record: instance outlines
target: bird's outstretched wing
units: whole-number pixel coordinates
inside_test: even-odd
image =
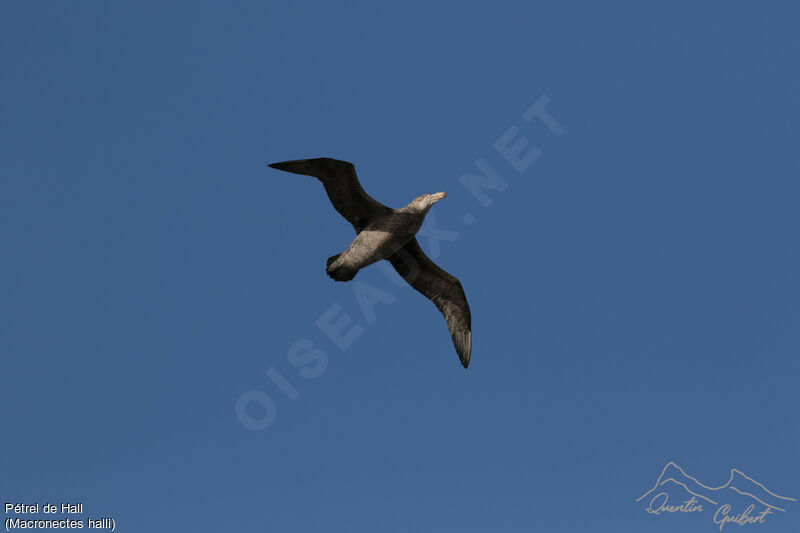
[[[470,309],[460,281],[440,268],[424,254],[416,239],[414,237],[387,259],[399,274],[415,289],[431,300],[444,315],[456,350],[463,366],[467,369],[470,359],[472,342]]]
[[[279,170],[316,177],[322,182],[329,198],[335,209],[347,220],[351,223],[357,232],[361,231],[376,217],[388,215],[392,210],[369,196],[360,185],[353,163],[329,158],[318,158],[289,161],[270,164],[269,166]]]

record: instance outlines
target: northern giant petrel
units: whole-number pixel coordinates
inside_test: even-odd
[[[354,278],[359,270],[382,259],[388,260],[402,277],[415,289],[431,300],[444,315],[456,350],[463,366],[467,367],[470,360],[472,339],[470,310],[462,286],[458,280],[440,268],[425,255],[414,236],[420,228],[425,216],[434,203],[445,197],[447,193],[424,194],[416,198],[404,208],[397,210],[388,207],[371,198],[361,186],[352,163],[328,158],[316,158],[275,163],[268,165],[276,169],[315,177],[322,182],[333,206],[354,228],[357,235],[347,250],[328,259],[326,273],[336,281],[348,281]]]

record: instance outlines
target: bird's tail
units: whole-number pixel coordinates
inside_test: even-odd
[[[358,269],[351,268],[341,263],[337,263],[337,259],[342,255],[338,254],[327,258],[326,271],[328,276],[337,281],[349,281],[353,279],[358,272]]]

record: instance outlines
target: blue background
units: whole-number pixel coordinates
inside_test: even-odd
[[[671,2],[550,2],[371,3],[159,2],[4,2],[0,8],[0,347],[2,351],[0,497],[5,502],[84,501],[85,517],[114,516],[120,531],[411,532],[556,531],[718,531],[709,514],[652,516],[636,501],[671,459],[709,486],[723,484],[735,466],[782,495],[800,498],[800,361],[800,255],[798,248],[799,7],[788,2]],[[375,265],[355,278],[395,297],[391,304],[377,303],[369,323],[349,286],[325,277],[325,259],[347,247],[354,234],[313,179],[268,169],[269,162],[317,155],[354,161],[366,191],[394,208],[425,192],[449,192],[432,210],[437,227],[459,233],[455,241],[439,241],[438,263],[462,280],[472,309],[474,342],[471,368],[462,370],[438,310],[412,289],[398,287]],[[485,208],[458,181],[482,156],[509,182]],[[527,171],[518,174],[492,146],[511,125],[543,152]],[[270,397],[276,407],[274,422],[264,431],[248,430],[235,410],[238,397],[252,389]],[[346,350],[340,350],[314,322],[334,304],[364,331]],[[328,357],[324,373],[309,380],[288,359],[289,346],[306,338]],[[559,136],[521,114],[543,93],[565,133]],[[749,530],[787,532],[800,525],[800,502]],[[291,400],[265,372],[276,369],[299,394]],[[248,417],[265,417],[264,409],[250,404]]]

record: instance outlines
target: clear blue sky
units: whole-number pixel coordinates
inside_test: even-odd
[[[158,2],[4,2],[0,8],[0,322],[2,433],[0,443],[0,498],[4,501],[83,501],[86,515],[115,516],[120,531],[408,532],[717,531],[709,515],[651,516],[636,501],[671,459],[709,485],[723,484],[734,466],[786,496],[800,497],[800,326],[799,177],[800,8],[789,2],[521,2],[379,3]],[[432,211],[437,229],[458,234],[420,244],[463,283],[472,309],[474,344],[470,369],[462,370],[441,316],[420,294],[394,284],[376,265],[360,273],[356,280],[386,293],[366,317],[350,285],[325,277],[325,258],[346,249],[354,234],[313,179],[268,169],[268,162],[320,155],[353,161],[369,194],[395,208],[424,192],[448,191]],[[483,158],[508,184],[485,206],[458,181]],[[493,147],[511,126],[542,154],[520,174]],[[336,321],[346,314],[361,334],[343,351],[316,323],[333,305]],[[303,338],[323,353],[328,366],[296,366],[289,348]],[[800,502],[793,508],[751,531],[794,532],[800,523]],[[543,94],[562,135],[522,115]],[[274,414],[252,400],[242,416],[235,408],[245,394],[274,404]],[[242,423],[258,419],[270,424],[259,432]]]

